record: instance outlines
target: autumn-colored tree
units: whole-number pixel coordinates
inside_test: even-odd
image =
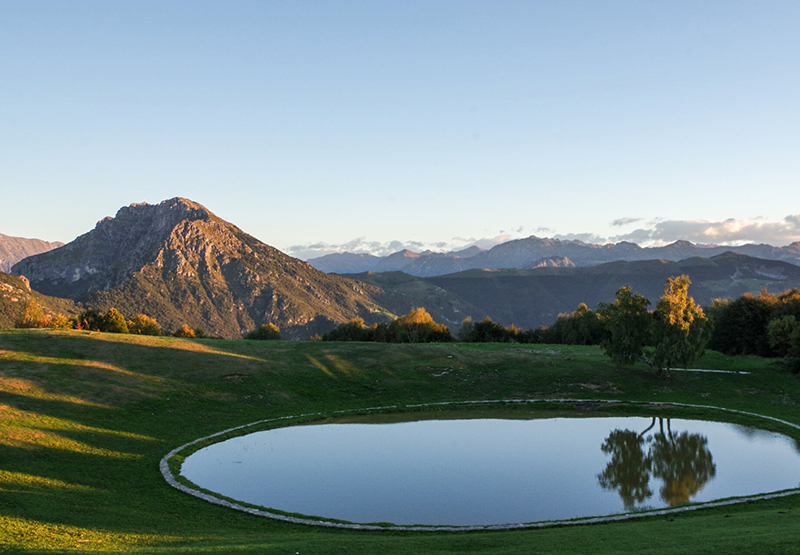
[[[173,337],[188,338],[195,338],[196,334],[195,330],[190,327],[186,324],[183,324],[180,328],[173,333]]]
[[[132,319],[127,321],[128,331],[132,334],[157,336],[162,334],[161,327],[155,319],[144,314],[137,314]]]
[[[45,314],[41,306],[33,299],[29,299],[25,304],[15,323],[15,328],[42,328],[47,327],[50,319]]]
[[[702,309],[688,294],[688,287],[691,282],[687,275],[668,278],[663,295],[657,304],[653,320],[653,338],[655,349],[652,360],[653,365],[661,370],[677,367],[688,368],[704,353],[710,332],[709,322]]]
[[[389,331],[393,338],[393,342],[406,343],[437,342],[453,341],[448,327],[441,324],[436,323],[424,307],[411,310],[408,314],[394,320],[389,327]]]

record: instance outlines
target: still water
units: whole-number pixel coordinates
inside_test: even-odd
[[[732,424],[675,418],[593,418],[425,420],[396,423],[330,423],[279,428],[230,439],[202,449],[187,458],[180,473],[198,486],[240,501],[287,512],[353,522],[466,526],[532,522],[614,514],[800,487],[800,444],[787,436]]]

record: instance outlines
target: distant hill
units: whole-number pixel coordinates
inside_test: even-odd
[[[581,302],[594,309],[599,302],[612,302],[617,288],[628,285],[656,304],[662,293],[667,277],[686,274],[691,278],[690,294],[702,305],[709,306],[713,298],[737,298],[746,293],[757,293],[764,288],[776,293],[800,286],[800,267],[786,262],[755,258],[731,252],[727,252],[708,259],[696,257],[677,262],[658,260],[612,262],[587,268],[565,267],[543,267],[530,270],[471,270],[461,273],[425,278],[427,282],[435,284],[464,303],[478,308],[481,314],[487,314],[504,325],[515,324],[526,329],[552,324],[560,313],[573,312]]]
[[[0,233],[0,272],[9,272],[14,264],[29,256],[49,251],[64,244],[60,242],[50,242],[41,240],[7,236]]]
[[[800,266],[800,241],[784,247],[749,244],[736,247],[698,245],[685,241],[677,241],[667,246],[642,248],[633,243],[625,242],[601,245],[531,236],[497,245],[489,250],[477,252],[469,249],[460,253],[416,253],[407,250],[384,257],[350,254],[326,256],[308,260],[311,265],[327,272],[352,273],[355,267],[346,263],[360,255],[358,271],[400,271],[417,276],[428,277],[443,275],[473,269],[530,269],[539,266],[542,261],[567,259],[576,267],[589,267],[616,261],[638,261],[658,259],[670,261],[678,261],[695,257],[709,258],[730,251],[754,257],[771,260],[779,260]]]
[[[373,299],[381,293],[377,288],[335,275],[328,275],[261,242],[216,216],[201,205],[183,198],[173,198],[157,205],[137,204],[121,208],[115,216],[100,221],[93,230],[58,249],[24,259],[13,267],[13,272],[28,277],[33,289],[47,295],[68,298],[100,310],[115,307],[127,316],[142,312],[156,318],[165,329],[174,329],[183,324],[201,328],[207,333],[225,337],[240,337],[242,333],[268,322],[275,323],[289,334],[304,335],[303,327],[316,319],[315,325],[348,320],[357,316],[373,321],[387,318],[387,310]]]
[[[0,272],[0,329],[12,328],[22,310],[29,300],[34,300],[43,310],[47,314],[54,315],[60,313],[71,317],[80,311],[80,307],[70,300],[46,296],[31,289],[27,280],[23,277]]]

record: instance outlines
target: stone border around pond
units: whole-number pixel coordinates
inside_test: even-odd
[[[162,458],[159,465],[161,473],[169,485],[179,490],[208,502],[254,515],[297,524],[311,525],[355,530],[453,532],[484,530],[504,530],[588,524],[627,520],[642,517],[666,515],[701,509],[725,506],[756,500],[765,500],[800,494],[800,488],[781,492],[736,498],[675,508],[579,519],[493,525],[453,526],[416,526],[390,525],[384,526],[365,524],[347,523],[288,516],[250,507],[223,499],[187,486],[179,482],[170,470],[169,461],[180,452],[197,444],[214,438],[255,426],[300,418],[326,416],[322,413],[309,413],[262,420],[229,429],[192,441],[174,449]],[[624,403],[643,406],[668,405],[677,407],[709,409],[767,419],[800,430],[800,426],[777,418],[750,412],[707,405],[697,405],[682,403],[587,399],[544,398],[540,399],[483,400],[473,401],[440,402],[399,406],[395,405],[348,410],[334,411],[334,416],[374,411],[398,410],[461,405],[550,403],[592,403],[607,404]]]

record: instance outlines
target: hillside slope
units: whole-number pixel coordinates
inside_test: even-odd
[[[692,281],[689,293],[702,305],[710,305],[713,298],[736,298],[746,293],[757,293],[765,287],[772,292],[781,292],[794,287],[800,287],[800,267],[786,262],[760,259],[733,253],[727,253],[710,258],[692,258],[678,262],[659,260],[609,263],[588,268],[560,267],[544,267],[531,270],[475,270],[424,279],[438,286],[467,304],[477,307],[503,325],[514,324],[528,329],[552,324],[560,313],[573,312],[581,302],[594,309],[599,302],[612,302],[617,288],[628,285],[655,303],[662,295],[667,277],[687,274]]]
[[[31,289],[26,279],[22,277],[0,272],[0,329],[13,328],[19,315],[28,301],[33,300],[40,306],[45,314],[55,315],[60,313],[69,316],[75,315],[80,311],[80,307],[70,300],[46,296]]]

